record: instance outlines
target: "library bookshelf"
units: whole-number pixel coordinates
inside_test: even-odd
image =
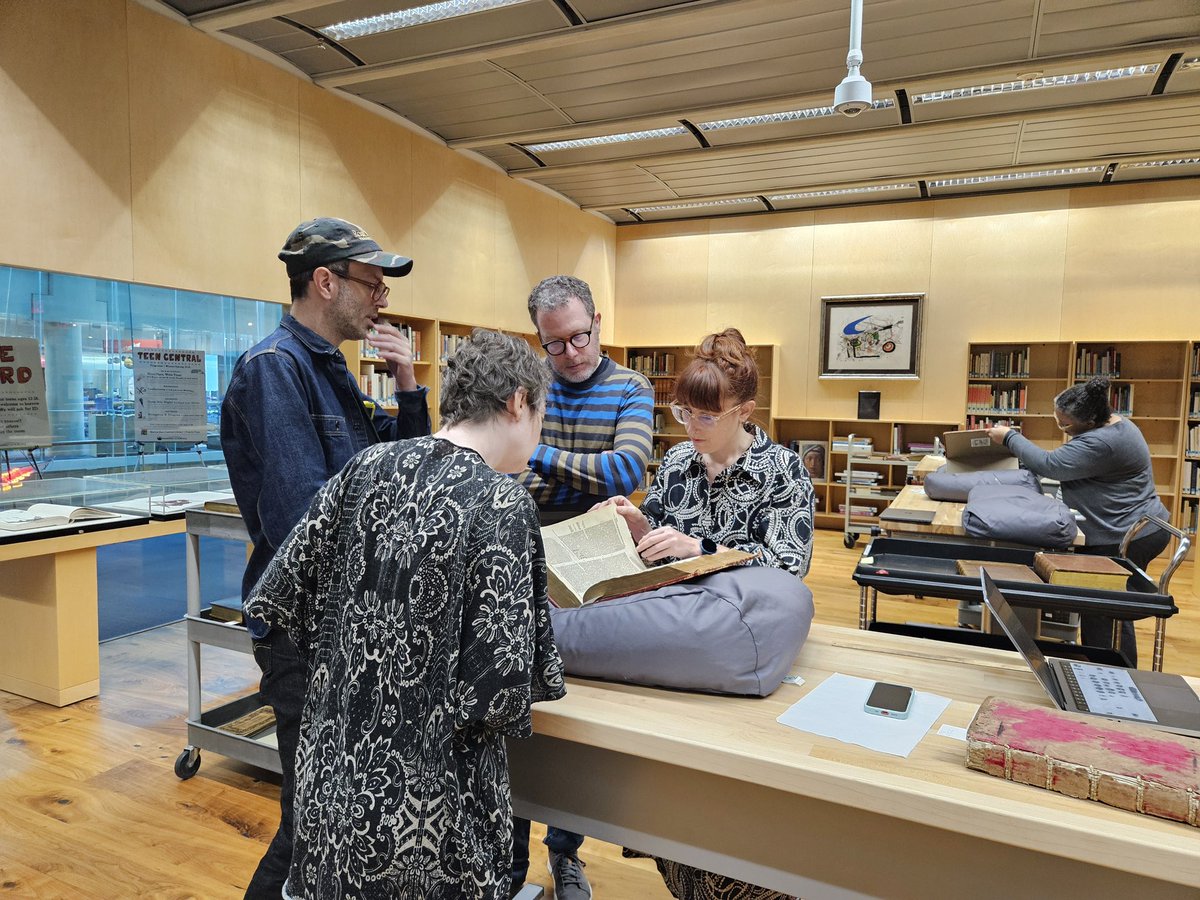
[[[816,499],[814,526],[841,529],[846,521],[845,506],[852,506],[853,521],[866,525],[877,523],[879,514],[907,482],[910,473],[923,456],[933,451],[935,441],[943,432],[959,428],[961,423],[914,421],[776,417],[774,421],[777,442],[800,454],[812,477]],[[862,480],[852,483],[853,473],[860,473]],[[855,438],[853,447],[849,442],[852,434]]]
[[[967,428],[980,428],[1002,423],[1021,427],[1023,434],[1049,451],[1066,441],[1053,416],[1054,397],[1068,386],[1084,382],[1096,375],[1106,375],[1111,381],[1110,403],[1117,413],[1130,419],[1140,429],[1149,447],[1156,489],[1178,527],[1195,529],[1196,494],[1185,489],[1195,483],[1188,448],[1192,425],[1200,426],[1200,372],[1197,368],[1198,343],[1181,341],[1088,341],[1084,342],[970,343],[966,415]],[[1196,428],[1196,460],[1200,462],[1200,427]],[[1189,418],[1193,402],[1197,411],[1194,423]]]
[[[694,345],[686,345],[632,346],[623,349],[625,365],[647,377],[654,392],[654,417],[652,455],[647,474],[639,493],[647,487],[667,451],[673,446],[688,439],[685,428],[675,420],[670,410],[670,404],[674,396],[675,379],[694,358]],[[758,344],[749,346],[759,367],[759,383],[755,409],[751,420],[773,438],[773,412],[778,405],[777,363],[778,345]]]
[[[394,398],[395,384],[386,363],[364,339],[363,341],[345,343],[341,348],[351,372],[357,375],[360,390],[394,415],[397,409]],[[380,318],[395,326],[408,337],[413,350],[414,372],[418,384],[428,386],[430,390],[428,401],[431,410],[437,410],[436,380],[433,376],[433,358],[438,339],[438,324],[436,320],[385,313],[380,313]]]

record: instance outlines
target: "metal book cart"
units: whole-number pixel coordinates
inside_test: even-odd
[[[856,483],[854,473],[856,467],[865,471],[878,471],[878,467],[885,467],[892,473],[897,466],[905,468],[902,482],[906,482],[918,463],[917,459],[907,458],[856,448],[857,436],[853,432],[847,436],[847,450],[844,471],[846,482],[844,513],[844,546],[848,549],[854,548],[860,534],[872,535],[879,529],[878,512],[871,515],[855,514],[854,509],[855,500],[867,500],[887,506],[894,500],[899,491],[891,474],[873,483]],[[871,469],[862,469],[868,465]]]
[[[207,711],[202,711],[201,653],[203,645],[215,646],[249,654],[253,651],[249,633],[243,625],[215,621],[202,616],[200,581],[200,537],[209,537],[244,542],[250,540],[243,522],[238,514],[201,510],[187,510],[186,515],[186,546],[188,685],[187,745],[175,761],[175,774],[183,780],[195,775],[201,763],[200,750],[205,749],[278,773],[282,771],[277,748],[261,740],[229,732],[222,727],[264,705],[257,692]]]

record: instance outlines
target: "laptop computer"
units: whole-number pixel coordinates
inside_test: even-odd
[[[981,429],[944,432],[942,436],[946,461],[946,472],[958,472],[1018,468],[1019,462],[1005,446],[991,442],[987,430]]]
[[[1160,730],[1200,738],[1200,699],[1183,678],[1178,675],[1048,657],[1042,652],[986,570],[980,570],[985,603],[1053,701],[1063,710],[1129,722],[1138,722]]]

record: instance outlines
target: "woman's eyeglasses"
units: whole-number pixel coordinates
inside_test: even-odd
[[[685,426],[693,423],[704,428],[711,427],[719,421],[740,408],[741,403],[716,416],[709,414],[697,414],[690,409],[673,402],[670,407],[675,420]]]

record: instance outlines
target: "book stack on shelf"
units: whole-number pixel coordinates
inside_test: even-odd
[[[373,399],[386,401],[390,403],[396,391],[396,381],[389,371],[378,371],[370,372],[364,371],[359,374],[359,382],[362,392]]]
[[[1095,350],[1084,347],[1079,348],[1076,356],[1075,373],[1076,378],[1082,380],[1102,375],[1111,378],[1121,378],[1121,369],[1122,353],[1112,346],[1102,350]]]
[[[1011,385],[1005,386],[987,383],[972,383],[968,385],[967,413],[1004,414],[1022,415],[1026,412],[1027,402],[1027,388],[1022,382],[1016,382]]]
[[[1030,374],[1030,348],[1026,346],[1012,349],[985,349],[971,352],[969,378],[1028,378]]]
[[[1184,464],[1184,475],[1181,486],[1181,491],[1183,496],[1193,498],[1200,496],[1200,460],[1186,460]]]
[[[676,383],[674,378],[657,377],[652,383],[654,395],[654,405],[666,407],[674,400],[675,388]]]
[[[1125,416],[1133,416],[1133,404],[1134,386],[1131,382],[1127,384],[1115,384],[1110,386],[1109,399],[1109,404],[1117,414]]]
[[[846,453],[853,449],[853,451],[856,455],[873,453],[874,449],[873,439],[869,437],[855,437],[852,449],[851,447],[849,439],[844,437],[834,437],[832,444],[832,449],[834,453]]]
[[[447,333],[442,333],[439,359],[443,364],[450,357],[454,355],[462,344],[468,339],[469,334]]]
[[[628,368],[648,376],[670,376],[676,374],[676,355],[675,351],[637,350],[630,350],[628,357]]]
[[[422,361],[422,333],[409,324],[400,322],[392,322],[409,342],[412,352],[413,361]],[[382,361],[377,349],[364,339],[360,343],[360,356],[361,360]]]

